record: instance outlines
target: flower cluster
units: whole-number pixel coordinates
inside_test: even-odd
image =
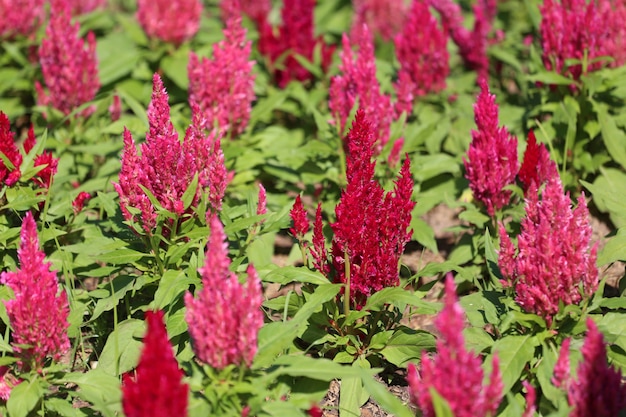
[[[379,34],[384,40],[392,39],[402,27],[405,23],[408,10],[404,0],[353,0],[355,12],[355,17],[353,27],[358,28],[365,24],[375,33]]]
[[[556,165],[550,158],[548,151],[543,143],[538,144],[534,133],[531,129],[528,135],[527,147],[524,154],[522,163],[518,173],[518,178],[525,192],[527,192],[533,182],[537,187],[545,182],[550,178],[557,176]]]
[[[466,349],[462,332],[464,325],[463,311],[458,301],[452,276],[449,274],[445,282],[445,292],[444,307],[435,320],[435,325],[440,335],[437,341],[437,355],[433,358],[422,352],[421,369],[417,370],[414,364],[408,364],[408,378],[412,402],[419,407],[425,417],[434,417],[435,414],[431,389],[434,389],[448,404],[454,417],[471,417],[495,415],[497,409],[503,395],[503,386],[498,364],[498,357],[494,355],[489,385],[483,386],[483,371],[480,357]]]
[[[491,31],[494,19],[497,13],[497,0],[479,0],[474,7],[474,28],[470,31],[463,26],[463,18],[460,6],[452,0],[429,0],[429,3],[440,13],[443,25],[446,27],[452,39],[459,48],[459,52],[466,66],[471,69],[476,70],[480,78],[485,78],[488,74],[488,68],[489,64],[486,52],[488,44],[488,36]]]
[[[224,40],[214,45],[212,59],[204,58],[200,61],[195,53],[191,52],[188,66],[189,84],[189,102],[194,114],[198,111],[207,128],[212,129],[216,124],[221,131],[226,132],[232,138],[243,132],[247,126],[250,116],[252,102],[255,98],[254,90],[254,76],[251,71],[255,61],[249,61],[251,50],[251,42],[246,40],[246,31],[241,25],[241,16],[235,5],[230,1],[231,8],[223,6],[225,13],[226,27],[224,31]]]
[[[220,210],[228,179],[228,174],[224,164],[224,157],[220,147],[219,137],[214,135],[208,137],[203,134],[200,127],[202,123],[196,118],[192,126],[188,128],[182,144],[170,120],[170,111],[167,94],[159,76],[154,74],[152,99],[148,109],[149,131],[146,136],[146,142],[141,145],[141,157],[138,153],[130,131],[124,130],[124,152],[122,158],[122,166],[119,176],[119,183],[113,185],[120,196],[121,209],[126,220],[140,222],[147,233],[151,234],[157,222],[158,211],[142,187],[148,190],[165,209],[180,216],[193,213],[192,207],[198,203],[202,194],[207,195],[212,212]],[[182,200],[184,193],[198,174],[198,188],[190,203],[186,204]],[[128,210],[131,206],[141,212],[140,217]]]
[[[192,38],[198,31],[203,8],[201,0],[138,0],[137,5],[137,19],[144,30],[149,37],[158,39],[165,42],[170,42],[176,45],[180,45],[185,41]]]
[[[44,0],[0,0],[0,39],[5,38],[11,39],[18,35],[25,36],[31,35],[39,26],[45,17]]]
[[[467,178],[474,197],[486,206],[488,213],[492,216],[509,202],[511,191],[503,188],[514,183],[518,170],[517,147],[517,139],[509,133],[506,127],[499,127],[498,110],[494,95],[489,92],[486,81],[480,80],[481,92],[474,107],[475,121],[478,129],[472,132],[472,140],[464,162]]]
[[[291,80],[306,81],[314,76],[296,60],[295,55],[299,55],[312,62],[316,48],[320,48],[321,56],[321,63],[324,70],[329,66],[334,49],[326,45],[321,38],[314,38],[313,15],[315,0],[285,0],[281,11],[282,25],[277,28],[272,27],[266,20],[260,23],[259,51],[268,57],[272,65],[275,65],[274,74],[276,82],[281,88],[286,86]]]
[[[53,0],[51,6],[51,18],[46,30],[46,34],[39,49],[39,61],[41,65],[45,84],[48,90],[47,94],[40,82],[35,84],[39,105],[50,105],[67,116],[78,107],[94,99],[100,87],[98,75],[95,37],[92,31],[87,34],[87,44],[79,37],[80,23],[71,24],[71,6],[67,0]],[[83,117],[90,115],[95,110],[92,106],[82,112]]]
[[[568,391],[568,403],[574,408],[568,416],[575,417],[597,416],[601,417],[618,416],[626,407],[626,386],[623,382],[621,372],[608,366],[606,347],[603,337],[594,321],[590,317],[587,321],[587,334],[582,349],[583,359],[578,368],[577,379],[571,378],[570,374],[569,353],[570,339],[566,339],[561,348],[559,359],[555,366],[553,383],[559,387]]]
[[[73,15],[78,15],[85,14],[91,12],[104,5],[107,0],[68,0],[71,4],[71,10]]]
[[[354,107],[358,102],[359,109],[363,110],[366,118],[372,126],[375,135],[378,139],[375,150],[378,154],[389,140],[391,123],[395,115],[390,96],[382,93],[376,74],[373,38],[367,26],[363,25],[359,30],[353,30],[352,40],[345,33],[342,40],[343,48],[340,54],[341,61],[340,68],[342,74],[332,78],[329,93],[329,107],[338,124],[339,132],[344,132],[348,118]],[[358,46],[358,51],[351,50],[353,45]]]
[[[24,218],[20,235],[21,243],[18,252],[20,268],[14,272],[3,272],[0,276],[0,282],[9,286],[15,294],[15,298],[4,302],[11,325],[14,351],[19,353],[21,367],[26,370],[41,370],[47,358],[52,357],[56,362],[69,350],[70,345],[67,333],[68,325],[69,306],[65,292],[59,289],[56,273],[50,270],[51,263],[44,261],[45,255],[39,248],[36,224],[32,215],[29,211]]]
[[[0,158],[0,184],[11,186],[18,182],[21,176],[21,166],[23,161],[23,157],[16,146],[14,136],[10,129],[10,123],[6,115],[0,111],[0,150],[12,166],[7,166],[4,161]],[[34,157],[34,167],[42,167],[31,180],[41,188],[49,188],[51,184],[53,175],[57,172],[58,159],[54,158],[48,151]],[[36,141],[33,128],[30,126],[24,145],[24,149],[27,155],[36,144]]]
[[[261,306],[263,299],[261,283],[253,266],[249,265],[247,271],[248,278],[245,286],[240,284],[236,275],[229,270],[228,245],[222,224],[217,216],[213,216],[210,220],[211,233],[207,247],[204,267],[199,270],[202,276],[203,288],[193,297],[191,293],[185,294],[185,304],[187,308],[186,318],[193,343],[194,351],[199,360],[221,370],[230,364],[250,366],[257,350],[257,335],[264,322]]]
[[[503,227],[500,228],[501,246],[499,258],[499,265],[504,277],[503,285],[514,287],[517,303],[526,311],[541,315],[550,324],[559,310],[559,304],[578,304],[585,297],[591,296],[598,286],[598,271],[596,265],[596,247],[590,248],[592,231],[589,221],[589,214],[583,194],[579,197],[576,209],[572,210],[569,194],[565,194],[558,175],[548,179],[540,199],[537,183],[532,182],[528,192],[525,206],[526,214],[521,223],[521,232],[518,238],[518,250],[516,255],[515,247]]]
[[[134,376],[126,375],[123,380],[123,398],[122,403],[125,416],[130,417],[154,417],[187,416],[188,393],[189,389],[187,384],[182,383],[184,373],[179,367],[168,339],[162,311],[147,311],[146,318],[148,329],[143,341],[144,345],[139,362]]]
[[[438,22],[431,13],[427,3],[421,0],[417,0],[413,3],[406,22],[402,30],[394,39],[396,54],[401,66],[399,77],[402,82],[402,73],[407,73],[411,86],[411,91],[414,96],[422,96],[430,92],[442,91],[445,87],[445,81],[449,71],[447,44],[447,36],[440,28]]]
[[[540,7],[542,18],[540,29],[540,33],[543,52],[543,61],[546,68],[571,77],[577,81],[585,71],[594,71],[606,65],[605,61],[597,60],[601,57],[609,57],[613,59],[610,66],[619,66],[626,62],[626,51],[624,47],[626,42],[626,28],[623,23],[626,18],[626,4],[621,1],[602,0],[588,2],[584,0],[545,0]],[[582,60],[586,60],[586,68],[583,68]],[[573,63],[567,61],[578,61]]]
[[[386,287],[399,285],[399,261],[405,245],[410,239],[412,232],[408,229],[411,217],[411,212],[415,204],[411,199],[413,188],[413,183],[408,157],[403,163],[393,191],[385,193],[384,189],[374,178],[375,161],[372,160],[374,147],[374,131],[363,111],[359,110],[348,137],[347,185],[335,210],[336,222],[330,225],[334,233],[329,263],[325,248],[322,230],[321,207],[318,206],[314,228],[312,255],[315,267],[331,279],[331,265],[334,270],[334,278],[336,282],[350,283],[350,303],[358,308],[362,307],[370,295]],[[295,223],[295,233],[302,233],[304,226]]]
[[[259,25],[261,25],[266,19],[272,8],[271,0],[221,0],[220,6],[221,6],[223,14],[227,15],[231,11],[229,11],[233,6],[238,7],[239,11],[247,16]]]

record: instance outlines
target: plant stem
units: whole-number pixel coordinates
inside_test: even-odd
[[[344,251],[345,275],[345,280],[344,303],[344,313],[347,318],[350,312],[351,284],[350,263],[349,257],[347,251]]]

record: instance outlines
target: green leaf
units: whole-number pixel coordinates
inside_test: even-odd
[[[413,232],[413,238],[422,245],[429,250],[435,253],[439,252],[438,251],[437,244],[434,231],[431,226],[419,217],[413,216],[411,221],[410,226]]]
[[[128,319],[118,324],[117,329],[111,332],[103,349],[98,362],[98,370],[111,375],[116,376],[131,370],[137,365],[140,354],[142,343],[137,337],[145,333],[146,325],[144,321],[135,319]]]
[[[117,31],[98,39],[97,46],[97,51],[99,67],[99,79],[102,85],[104,86],[129,74],[134,70],[141,55],[132,42],[127,36],[126,32],[121,31]]]
[[[416,330],[401,326],[396,329],[386,345],[380,352],[385,358],[389,362],[399,367],[405,367],[411,361],[419,361],[421,357],[422,352],[427,351],[433,351],[435,347],[435,337],[428,332],[421,330]]]
[[[353,416],[358,417],[361,415],[360,408],[367,400],[368,396],[364,389],[360,378],[354,377],[346,377],[341,379],[340,395],[339,400],[339,412],[341,416]]]
[[[119,275],[107,284],[102,290],[106,291],[110,294],[108,297],[99,299],[97,302],[91,317],[89,321],[93,321],[99,317],[104,311],[108,311],[114,308],[118,305],[120,300],[124,298],[127,293],[135,288],[136,278],[128,275]]]
[[[618,128],[614,118],[610,116],[605,106],[592,102],[595,104],[594,108],[598,116],[598,121],[600,125],[603,141],[611,157],[624,168],[626,168],[626,133],[622,130]]]
[[[442,397],[436,390],[433,386],[429,390],[431,395],[434,411],[436,417],[454,417],[454,415],[447,400]]]
[[[606,342],[612,344],[619,346],[622,350],[626,352],[626,320],[624,320],[624,314],[609,312],[601,318],[597,324],[599,329],[603,334]]]
[[[74,407],[70,401],[59,398],[54,397],[52,398],[47,398],[45,402],[45,406],[46,410],[52,411],[60,416],[69,417],[82,417],[88,415],[79,408]]]
[[[569,85],[575,82],[571,79],[563,76],[555,72],[539,71],[538,73],[531,75],[530,74],[527,78],[531,83],[540,82],[544,84],[557,85]]]
[[[264,282],[269,282],[278,283],[284,285],[295,282],[305,283],[309,283],[317,285],[324,285],[329,283],[328,278],[323,275],[318,271],[313,271],[305,267],[287,266],[271,270],[263,276],[263,270],[259,271],[261,278]]]
[[[281,367],[271,375],[279,375],[302,376],[314,379],[329,381],[350,377],[361,377],[364,373],[360,369],[342,365],[324,358],[316,358],[300,355],[283,355],[273,362],[273,366]],[[373,370],[368,370],[370,376],[376,372]]]
[[[484,236],[485,256],[487,263],[489,273],[493,280],[497,282],[498,280],[502,279],[502,275],[500,269],[498,265],[498,255],[495,249],[490,233],[489,228],[486,228]]]
[[[503,382],[503,392],[508,392],[519,379],[525,366],[533,360],[536,343],[536,339],[528,335],[520,336],[515,335],[511,336],[506,336],[496,341],[493,346],[492,353],[485,362],[491,363],[493,355],[497,354],[499,361],[499,366]]]
[[[41,386],[41,382],[38,378],[34,378],[29,381],[24,381],[16,386],[11,391],[10,396],[7,402],[7,408],[8,414],[12,417],[26,417],[35,408],[42,398],[44,393]]]
[[[177,299],[179,295],[189,289],[190,285],[198,283],[198,280],[193,278],[187,277],[183,271],[171,270],[167,270],[160,279],[158,287],[154,296],[154,305],[156,309],[163,309]]]
[[[86,373],[71,373],[64,376],[61,382],[72,383],[78,385],[77,396],[93,405],[94,410],[100,412],[106,417],[113,417],[121,415],[121,395],[120,382],[118,378],[108,374],[99,369],[95,369]]]
[[[103,262],[115,265],[122,265],[131,264],[137,261],[147,254],[127,248],[118,248],[113,250],[101,253],[93,256],[95,261]]]
[[[370,377],[369,378],[364,376],[362,379],[363,385],[372,398],[385,410],[397,417],[413,417],[416,415],[408,409],[399,399],[389,392],[387,387]]]
[[[618,261],[626,261],[626,228],[622,228],[618,230],[616,235],[608,239],[603,249],[599,253],[597,259],[597,265],[601,266]]]
[[[400,308],[403,308],[408,305],[418,307],[416,312],[420,314],[436,314],[440,309],[432,303],[426,302],[418,295],[400,287],[389,287],[381,290],[369,297],[366,304],[363,308],[365,310],[374,311],[378,311],[385,305],[390,304]]]

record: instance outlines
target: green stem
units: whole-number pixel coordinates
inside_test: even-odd
[[[347,251],[344,252],[345,274],[345,280],[344,305],[344,313],[346,317],[349,315],[350,311],[351,286],[350,261]]]

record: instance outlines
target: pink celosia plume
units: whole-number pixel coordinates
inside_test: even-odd
[[[472,131],[472,140],[467,155],[464,159],[464,164],[469,185],[475,198],[486,206],[488,212],[492,217],[495,212],[503,208],[510,201],[511,191],[503,188],[514,183],[518,170],[517,147],[517,138],[509,133],[506,127],[499,127],[498,110],[494,95],[489,92],[486,82],[483,79],[480,83],[481,91],[474,106],[475,119],[477,130]]]
[[[342,40],[343,48],[340,54],[341,62],[340,66],[341,74],[332,78],[329,93],[329,107],[333,115],[339,124],[340,132],[344,132],[349,116],[358,101],[358,108],[363,111],[368,121],[372,126],[374,134],[377,139],[375,151],[376,155],[389,140],[391,122],[396,116],[389,96],[382,93],[376,74],[373,38],[367,26],[363,25],[359,30],[354,30],[351,40],[345,33]],[[357,51],[353,51],[353,46],[358,47]]]
[[[59,288],[56,273],[50,270],[51,263],[44,261],[45,255],[39,247],[36,223],[29,211],[23,221],[20,237],[21,241],[18,253],[20,268],[13,272],[3,272],[0,276],[0,282],[9,286],[16,297],[4,302],[12,329],[13,349],[19,355],[21,367],[26,370],[41,370],[50,356],[56,362],[69,350],[70,345],[67,333],[68,325],[69,306],[65,292]]]
[[[33,34],[45,18],[45,0],[0,0],[0,38],[6,38],[11,39],[19,35],[24,36],[28,36]]]
[[[260,25],[266,21],[267,17],[272,9],[272,5],[270,0],[221,0],[220,4],[223,15],[227,15],[230,11],[228,10],[234,6],[238,8],[240,12],[246,15],[258,25]]]
[[[71,10],[73,15],[79,15],[89,13],[95,10],[100,7],[104,6],[107,2],[107,0],[68,0],[71,6]]]
[[[112,102],[108,109],[111,119],[112,122],[119,120],[121,116],[122,112],[122,106],[121,99],[119,95],[115,94],[112,98]]]
[[[447,48],[447,36],[440,27],[439,23],[430,12],[428,4],[422,0],[414,0],[406,22],[402,30],[394,39],[396,55],[401,66],[399,78],[402,78],[402,73],[406,73],[412,85],[412,94],[417,97],[433,92],[442,91],[446,85],[446,78],[449,72],[449,58]]]
[[[193,215],[192,207],[196,206],[203,194],[208,196],[211,211],[220,211],[228,179],[228,173],[224,164],[224,157],[221,150],[219,136],[213,134],[206,136],[199,127],[201,124],[196,117],[193,123],[187,130],[182,144],[170,120],[170,111],[167,94],[159,76],[155,74],[153,79],[154,85],[151,103],[148,108],[149,131],[146,136],[146,142],[141,145],[141,156],[139,156],[133,139],[128,129],[124,133],[124,150],[118,184],[113,184],[119,195],[122,212],[127,220],[141,223],[146,233],[151,233],[157,222],[157,210],[142,187],[150,191],[163,208],[178,215]],[[190,204],[186,208],[182,197],[196,175],[198,175],[198,186]],[[132,214],[127,208],[133,207],[141,211],[140,215]]]
[[[407,2],[404,0],[353,0],[355,12],[353,27],[361,27],[364,23],[371,29],[373,33],[379,34],[383,39],[392,39],[401,29],[407,18],[408,11]]]
[[[309,229],[309,222],[307,212],[304,207],[301,199],[300,195],[298,195],[290,212],[290,216],[293,222],[293,226],[290,230],[291,234],[302,244],[304,236],[305,236]]]
[[[228,246],[223,227],[216,215],[209,220],[211,232],[205,256],[205,265],[199,271],[202,276],[203,288],[196,292],[195,299],[190,292],[185,295],[185,304],[187,308],[186,319],[196,355],[199,360],[221,370],[230,364],[251,366],[257,348],[257,335],[264,322],[261,306],[263,299],[261,283],[253,266],[249,265],[247,271],[248,279],[245,285],[240,284],[236,275],[229,270]]]
[[[0,184],[4,183],[5,185],[10,186],[16,183],[19,179],[21,175],[20,168],[23,158],[16,145],[13,132],[10,129],[10,122],[6,114],[0,111],[0,151],[8,161],[8,165],[3,158],[0,158]]]
[[[623,382],[621,372],[607,364],[606,344],[594,321],[588,317],[587,322],[587,334],[582,349],[583,360],[578,367],[578,371],[575,379],[562,372],[557,376],[559,363],[555,369],[555,379],[567,378],[558,386],[568,391],[568,402],[573,409],[568,416],[573,417],[587,417],[591,416],[604,417],[611,417],[616,416],[626,409],[626,386]],[[569,343],[562,345],[559,362],[567,362],[567,366],[569,369]]]
[[[50,105],[67,116],[78,107],[94,99],[100,87],[97,64],[95,35],[91,31],[87,35],[87,43],[79,37],[80,23],[71,23],[70,4],[65,0],[52,0],[51,5],[51,17],[43,40],[38,52],[46,90],[39,82],[35,83],[38,105]],[[81,116],[89,116],[95,110],[92,106],[82,111]]]
[[[597,60],[601,57],[608,57],[613,59],[609,66],[621,66],[626,60],[626,28],[623,23],[626,18],[626,4],[620,0],[601,0],[588,2],[584,0],[545,0],[540,7],[542,18],[540,29],[541,40],[543,51],[543,61],[546,69],[570,76],[576,80],[585,72],[581,61],[586,58],[587,66],[586,71],[594,71],[607,65],[605,61]],[[576,60],[580,62],[567,62]]]
[[[435,417],[435,413],[431,391],[432,388],[447,402],[454,416],[459,417],[494,416],[503,395],[503,385],[499,369],[497,356],[494,355],[491,374],[488,385],[484,386],[484,374],[481,357],[466,349],[463,335],[464,321],[463,311],[458,301],[452,276],[449,274],[445,281],[444,307],[435,320],[435,325],[440,335],[436,344],[438,353],[432,358],[426,352],[422,353],[421,368],[419,372],[414,364],[409,364],[407,377],[411,396],[411,401],[419,407],[425,417]]]
[[[522,384],[526,391],[526,404],[524,412],[521,417],[534,417],[536,409],[536,404],[537,396],[535,388],[527,381],[523,381]]]
[[[518,173],[518,177],[522,185],[525,192],[529,189],[531,183],[533,182],[538,186],[542,184],[548,179],[558,175],[556,164],[550,158],[548,151],[543,143],[538,144],[534,132],[531,130],[528,135],[528,140],[522,163]]]
[[[189,387],[182,382],[184,375],[177,362],[172,347],[169,342],[162,311],[146,311],[147,332],[143,341],[143,347],[140,359],[134,375],[124,375],[122,389],[122,403],[125,417],[169,417],[176,416],[183,417],[187,416],[188,395]]]
[[[199,28],[203,8],[201,0],[137,0],[137,19],[144,30],[149,37],[179,45],[195,36]]]
[[[547,180],[540,199],[538,187],[533,181],[528,191],[525,205],[526,215],[522,220],[517,252],[504,227],[500,227],[501,248],[499,258],[499,265],[504,278],[503,285],[513,287],[517,303],[526,311],[541,315],[550,324],[559,310],[559,305],[578,304],[584,298],[590,297],[598,287],[598,270],[596,266],[596,246],[591,247],[592,231],[586,202],[583,194],[578,199],[578,206],[572,210],[569,194],[565,193],[558,175]]]
[[[251,71],[255,61],[250,61],[251,47],[251,42],[246,39],[246,31],[241,24],[241,16],[237,9],[237,1],[227,3],[231,7],[225,7],[225,14],[226,26],[224,30],[224,39],[213,46],[213,55],[211,59],[205,57],[200,60],[195,53],[191,52],[188,66],[189,84],[189,102],[194,113],[199,112],[207,129],[219,128],[227,137],[234,138],[244,131],[249,121],[252,102],[255,98],[254,90],[254,76]]]
[[[281,11],[282,23],[278,28],[272,27],[267,21],[263,21],[260,26],[259,51],[268,57],[271,65],[275,66],[274,71],[274,77],[277,83],[281,88],[286,86],[291,80],[306,81],[313,78],[312,74],[296,60],[295,55],[299,55],[310,61],[313,61],[315,49],[320,47],[322,69],[326,70],[330,62],[334,48],[325,44],[321,37],[315,39],[314,34],[313,16],[315,0],[284,0]],[[280,68],[277,67],[280,62]]]

